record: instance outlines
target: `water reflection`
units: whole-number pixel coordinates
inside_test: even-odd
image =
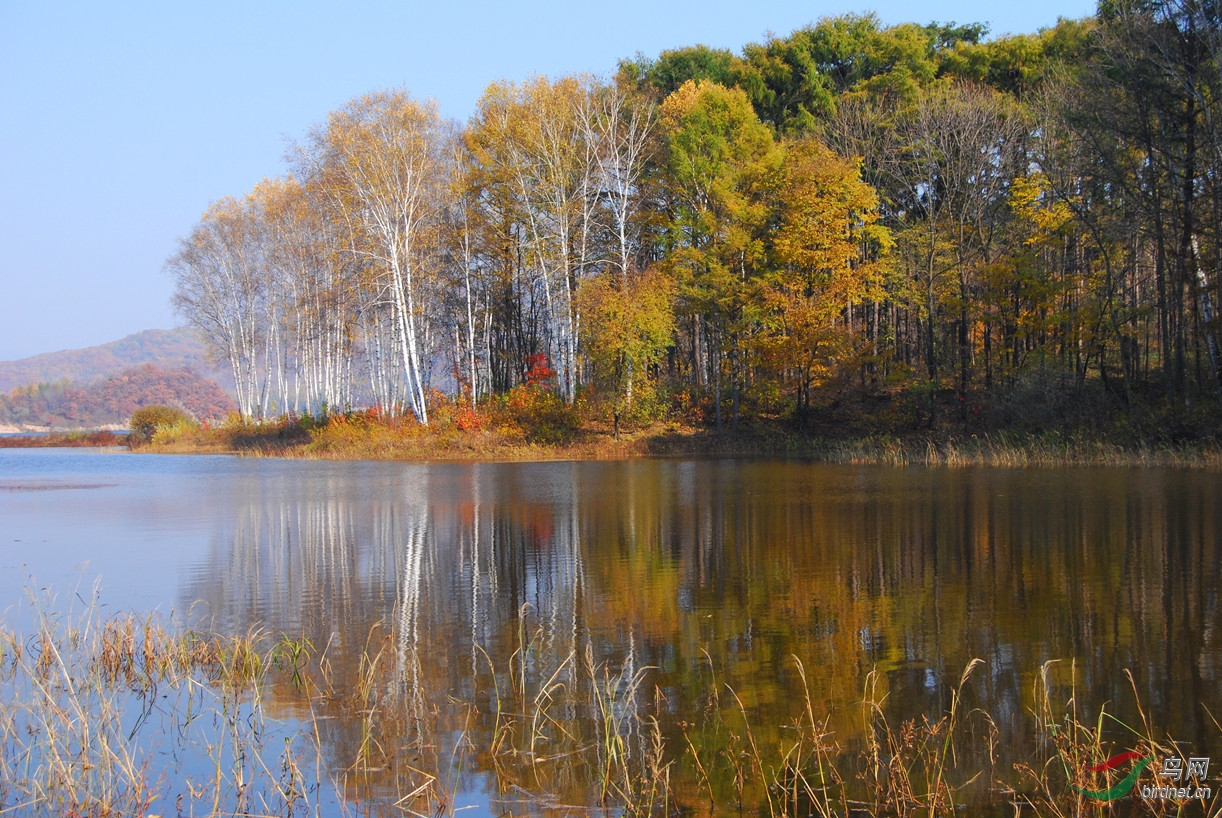
[[[1035,727],[1035,683],[1044,662],[1061,659],[1058,675],[1067,684],[1072,663],[1081,716],[1089,722],[1102,706],[1132,724],[1139,719],[1126,670],[1131,672],[1149,719],[1199,754],[1222,753],[1207,709],[1219,713],[1219,543],[1222,539],[1222,486],[1215,476],[1166,470],[937,470],[837,467],[799,463],[707,462],[517,464],[309,464],[236,474],[209,501],[218,507],[211,553],[181,587],[181,601],[199,622],[230,632],[257,627],[307,636],[326,656],[344,686],[362,684],[361,652],[385,640],[394,670],[375,683],[401,691],[402,711],[383,715],[385,767],[401,754],[418,752],[426,733],[439,753],[465,731],[475,744],[491,745],[498,697],[517,684],[532,690],[575,683],[583,660],[619,675],[625,693],[660,699],[670,746],[683,748],[678,725],[709,707],[712,693],[728,684],[739,696],[763,744],[776,745],[803,704],[794,656],[806,667],[814,705],[846,748],[861,741],[863,680],[877,669],[892,719],[940,717],[966,664],[976,656],[986,663],[966,692],[968,706],[989,712],[1015,757],[1029,755]],[[341,715],[327,726],[336,764],[348,764],[362,741],[360,725]],[[575,703],[557,698],[558,721],[580,717]],[[634,689],[626,682],[646,667],[646,683]]]

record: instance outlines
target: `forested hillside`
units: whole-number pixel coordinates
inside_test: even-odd
[[[207,375],[217,374],[226,379],[229,372],[213,373],[214,366],[207,360],[207,349],[194,330],[185,327],[172,330],[148,330],[130,335],[113,342],[93,347],[48,353],[20,360],[0,362],[0,394],[29,384],[56,383],[66,380],[81,384],[89,383],[145,363],[150,363],[166,369],[190,368]]]
[[[403,89],[370,93],[333,112],[293,152],[288,173],[211,206],[167,264],[176,281],[176,306],[233,369],[240,411],[251,417],[369,405],[412,414],[423,424],[440,400],[477,405],[529,385],[620,423],[678,414],[721,429],[751,418],[788,418],[799,424],[845,422],[864,432],[950,426],[960,429],[1064,425],[1211,435],[1220,411],[1218,310],[1222,245],[1222,43],[1217,6],[1188,0],[1143,3],[1107,1],[1094,18],[1061,22],[1037,34],[987,39],[983,25],[881,25],[874,16],[839,16],[734,53],[697,46],[624,61],[613,79],[573,76],[492,83],[467,123],[458,128]]]
[[[22,386],[0,395],[0,425],[22,425],[64,428],[92,427],[114,424],[125,424],[137,408],[153,405],[168,405],[182,408],[200,420],[220,420],[236,409],[234,402],[215,382],[187,369],[168,370],[149,363],[89,384],[77,384],[67,380]]]

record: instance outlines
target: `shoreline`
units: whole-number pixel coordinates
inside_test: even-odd
[[[798,459],[831,464],[942,467],[1169,467],[1222,472],[1222,444],[1212,439],[1178,442],[1140,440],[1120,442],[1057,432],[1036,433],[1004,431],[979,434],[957,433],[951,430],[897,435],[824,436],[775,424],[755,424],[720,432],[669,420],[616,435],[609,429],[591,426],[567,430],[559,439],[537,440],[519,432],[481,428],[463,430],[454,425],[427,428],[405,421],[336,416],[318,423],[282,419],[270,422],[209,427],[181,425],[159,431],[150,443],[131,447],[134,452],[158,454],[205,454],[323,460],[373,460],[419,462],[520,462],[611,461],[664,458],[733,458]],[[128,445],[128,435],[107,429],[0,434],[0,448],[113,447]]]
[[[73,448],[126,446],[127,432],[118,432],[106,427],[100,429],[90,430],[56,431],[33,433],[0,433],[0,448],[46,448],[69,447]]]
[[[287,420],[268,424],[185,430],[160,435],[150,444],[134,451],[171,454],[229,454],[237,456],[330,460],[389,460],[431,462],[538,462],[626,460],[681,457],[790,458],[841,465],[1051,467],[1169,467],[1222,471],[1222,446],[1216,442],[1166,443],[1143,441],[1128,444],[1060,435],[1002,432],[972,435],[938,434],[829,438],[771,426],[757,426],[722,433],[672,422],[623,433],[617,438],[609,431],[589,428],[576,431],[561,441],[538,442],[485,430],[431,429],[408,424],[325,422],[309,429]]]
[[[113,423],[94,426],[70,427],[48,426],[25,424],[0,424],[0,435],[28,435],[26,436],[53,434],[79,434],[106,431],[117,433],[126,433],[128,428],[126,424]]]

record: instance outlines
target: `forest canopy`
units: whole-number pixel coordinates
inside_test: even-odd
[[[292,150],[285,174],[211,205],[166,265],[176,282],[175,305],[233,371],[240,413],[250,418],[374,407],[427,422],[438,400],[472,407],[528,386],[622,422],[679,414],[721,428],[745,417],[814,422],[844,403],[891,426],[1031,422],[1074,406],[1136,418],[1216,417],[1222,394],[1218,346],[1222,215],[1222,30],[1212,2],[1103,2],[1094,18],[1062,21],[1035,34],[989,38],[983,24],[882,25],[872,14],[832,17],[734,53],[698,45],[624,60],[611,80],[582,75],[492,83],[465,124],[444,121],[434,105],[398,88],[370,93],[333,112]]]

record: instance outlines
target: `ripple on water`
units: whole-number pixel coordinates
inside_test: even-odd
[[[80,490],[110,488],[117,486],[117,483],[87,483],[54,481],[13,483],[0,481],[0,492],[39,492],[65,490]]]

